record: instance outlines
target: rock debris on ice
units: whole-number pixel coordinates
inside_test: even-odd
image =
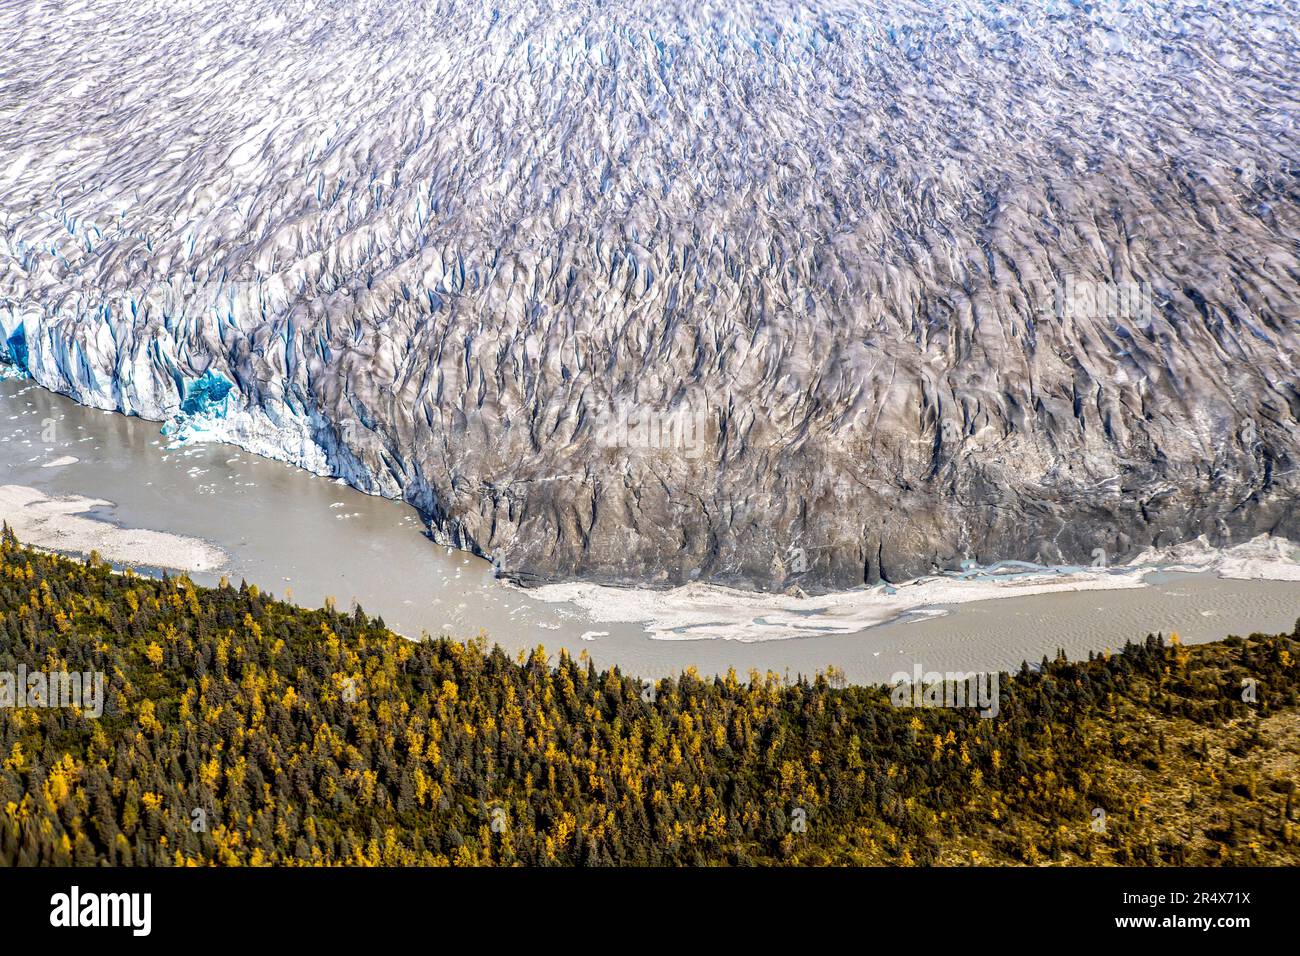
[[[880,0],[555,2],[174,0],[0,2],[0,350],[13,370],[89,405],[164,421],[178,442],[220,439],[416,505],[442,543],[479,550],[516,579],[819,590],[996,560],[1085,561],[1099,550],[1113,559],[1203,536],[1221,546],[1269,532],[1300,537],[1297,207],[1297,7],[1293,2]]]

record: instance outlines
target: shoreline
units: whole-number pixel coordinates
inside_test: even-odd
[[[926,659],[980,662],[1038,656],[1040,647],[1060,642],[1079,652],[1119,645],[1131,634],[1173,630],[1206,641],[1234,629],[1290,625],[1300,613],[1300,563],[1288,540],[1263,538],[1220,552],[1203,540],[1141,555],[1141,562],[1113,568],[1047,567],[1012,562],[804,598],[697,584],[675,589],[641,588],[583,582],[521,587],[493,574],[483,558],[432,541],[414,509],[218,441],[173,444],[147,420],[90,408],[29,381],[5,383],[14,430],[0,438],[21,501],[72,497],[62,506],[97,543],[55,534],[56,524],[22,537],[34,546],[81,554],[112,534],[123,547],[151,528],[166,548],[98,549],[115,563],[210,576],[221,560],[206,549],[215,545],[230,562],[219,572],[262,582],[304,607],[317,607],[328,596],[380,609],[397,633],[471,636],[482,629],[506,647],[563,646],[640,673],[665,673],[693,663],[710,670],[759,666],[803,670],[833,663],[869,675],[902,649],[924,649]],[[1195,595],[1195,610],[1183,599],[1169,601],[1159,571],[1212,572],[1185,590]],[[61,467],[43,467],[69,451],[81,461]],[[57,420],[59,437],[52,445],[41,435]],[[393,562],[407,572],[393,578]]]
[[[178,451],[205,445],[222,446],[343,485],[363,495],[408,506],[418,517],[431,543],[491,564],[481,551],[456,544],[457,535],[435,525],[429,515],[373,477],[368,486],[327,466],[324,448],[312,442],[312,453],[301,448],[297,453],[268,439],[254,412],[247,408],[215,415],[206,413],[188,416],[175,431],[168,431],[176,417],[162,418],[85,403],[75,396],[46,385],[27,372],[0,359],[0,380],[13,380],[72,402],[81,408],[159,425],[159,437],[169,450]],[[647,581],[612,582],[581,578],[531,583],[526,574],[506,570],[497,575],[502,583],[546,603],[571,602],[587,609],[609,606],[599,595],[610,597],[620,616],[596,619],[631,623],[658,622],[660,615],[634,606],[677,607],[684,618],[681,623],[647,629],[655,639],[672,640],[658,632],[692,628],[705,622],[690,622],[687,607],[700,601],[690,595],[693,589],[712,589],[713,593],[729,595],[727,603],[751,604],[785,596],[779,592],[721,584],[696,582],[667,587]],[[1210,563],[1221,577],[1239,580],[1300,581],[1300,548],[1290,560],[1291,569],[1258,576],[1251,570],[1260,562],[1257,554],[1220,559],[1265,539],[1292,544],[1285,537],[1273,538],[1265,534],[1226,548],[1216,548],[1204,536],[1164,548],[1148,547],[1137,552],[1128,563],[1099,570],[1112,572],[1123,569],[1170,570],[1205,570]],[[1077,572],[1085,576],[1093,569],[1077,565],[1047,566],[1009,559],[971,571],[940,571],[895,583],[886,581],[839,590],[815,587],[793,599],[806,607],[817,602],[843,606],[845,595],[896,591],[935,581],[968,580],[1004,567],[1023,567],[1020,577],[1051,576]],[[916,610],[938,604],[998,599],[1003,594],[900,604],[891,615],[885,606],[854,631],[898,620]],[[1077,588],[1065,583],[1044,589],[1037,584],[1019,593],[1028,594],[1144,586],[1140,583],[1082,584]],[[616,597],[622,592],[664,596],[662,600],[628,601]],[[48,462],[44,467],[55,469],[79,462],[71,455]],[[823,633],[839,633],[844,629],[832,625]]]
[[[106,561],[129,566],[193,573],[216,572],[228,564],[228,554],[212,543],[200,538],[144,528],[132,528],[87,516],[96,508],[115,507],[113,502],[104,499],[73,495],[51,496],[29,485],[0,484],[0,514],[23,544],[60,553],[87,556],[93,551]]]
[[[1000,565],[808,597],[748,592],[717,585],[694,584],[668,590],[578,582],[523,588],[504,579],[498,583],[550,604],[567,604],[581,611],[592,625],[638,624],[650,640],[673,642],[720,641],[755,644],[821,636],[852,635],[885,625],[912,623],[951,615],[956,606],[1051,594],[1143,589],[1150,575],[1172,572],[1192,574],[1212,573],[1222,579],[1285,582],[1300,581],[1299,551],[1288,539],[1263,536],[1227,549],[1215,549],[1203,539],[1143,554],[1141,563],[1108,568],[1046,567]],[[0,484],[0,512],[23,543],[68,555],[86,555],[95,550],[106,560],[123,566],[190,573],[213,573],[229,565],[229,554],[204,538],[126,525],[91,516],[94,509],[115,507],[110,500],[78,495],[49,495],[29,485]],[[591,628],[581,636],[586,642],[608,634]]]
[[[1131,564],[1100,568],[1032,566],[1006,563],[945,575],[931,575],[894,585],[883,584],[806,597],[740,591],[717,585],[693,584],[674,589],[656,590],[575,582],[526,589],[542,601],[571,603],[604,621],[643,624],[650,639],[665,641],[720,640],[759,643],[830,634],[853,634],[884,625],[949,615],[952,606],[1047,594],[1142,589],[1149,575],[1172,572],[1211,573],[1228,580],[1300,582],[1300,550],[1289,540],[1263,535],[1226,549],[1215,549],[1204,537],[1166,549],[1146,550]]]

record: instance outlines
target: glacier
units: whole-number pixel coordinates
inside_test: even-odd
[[[1300,538],[1299,262],[1300,53],[1295,2],[884,0],[681,2],[313,0],[0,0],[0,355],[10,370],[88,405],[160,421],[173,441],[222,440],[414,505],[438,542],[479,552],[520,583],[710,584],[813,592],[1002,561],[1088,564],[1201,538],[1222,547],[1270,534]]]

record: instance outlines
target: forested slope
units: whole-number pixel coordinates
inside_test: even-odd
[[[1294,796],[1300,738],[1300,632],[1190,647],[1149,639],[1117,655],[1082,663],[1058,661],[1003,679],[1000,714],[984,720],[974,710],[895,709],[885,688],[846,686],[833,674],[786,684],[774,675],[704,679],[691,672],[655,687],[563,654],[515,660],[485,642],[400,639],[361,611],[307,610],[274,600],[253,586],[198,588],[186,579],[152,579],[25,549],[6,531],[0,550],[0,669],[104,671],[109,700],[98,720],[69,709],[0,710],[0,863],[693,864],[795,863],[1300,863]],[[1256,703],[1242,701],[1242,680],[1255,680]]]

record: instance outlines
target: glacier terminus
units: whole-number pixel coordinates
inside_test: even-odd
[[[0,75],[0,354],[12,370],[87,405],[157,420],[174,441],[219,439],[414,505],[437,540],[483,554],[516,581],[674,585],[694,581],[811,593],[1002,560],[1086,563],[1198,539],[1231,546],[1265,533],[1300,538],[1300,261],[1297,5],[1291,2],[883,0],[677,2],[278,0],[1,0]]]

